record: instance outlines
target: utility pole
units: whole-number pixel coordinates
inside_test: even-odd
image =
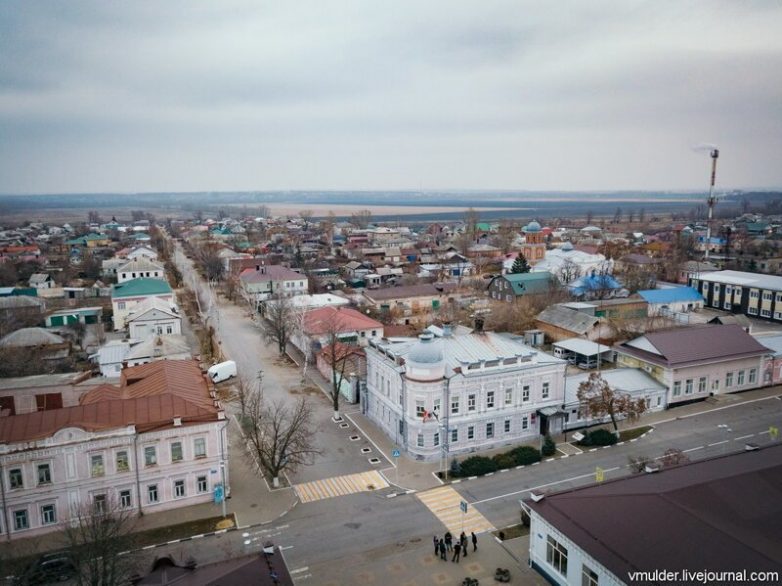
[[[716,199],[714,193],[717,160],[719,155],[719,150],[715,148],[711,150],[710,155],[712,159],[712,165],[709,194],[707,202],[708,208],[707,233],[706,238],[705,257],[708,261],[709,256],[711,240],[713,213],[714,207],[716,203]]]

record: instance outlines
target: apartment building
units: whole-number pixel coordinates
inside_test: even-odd
[[[699,291],[705,299],[705,306],[717,308],[758,318],[782,322],[782,276],[778,276],[739,271],[726,270],[712,272],[690,277],[688,282],[689,286]]]

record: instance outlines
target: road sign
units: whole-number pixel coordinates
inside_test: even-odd
[[[215,504],[219,504],[223,502],[224,492],[223,494],[223,489],[222,485],[216,485],[214,488],[214,500]]]
[[[392,457],[395,458],[399,458],[401,454],[400,455],[400,450],[396,449],[395,448],[392,452]]]
[[[466,514],[468,509],[468,504],[466,501],[462,501],[461,500],[460,505],[461,512]]]
[[[605,471],[601,468],[597,467],[595,471],[595,476],[596,482],[603,482],[604,480]]]
[[[776,440],[779,436],[779,430],[777,427],[771,426],[769,428],[769,434],[770,438]]]

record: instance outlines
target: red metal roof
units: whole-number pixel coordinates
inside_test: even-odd
[[[343,307],[337,308],[330,306],[315,309],[306,313],[304,319],[304,329],[309,334],[319,335],[332,332],[339,333],[345,333],[358,330],[379,329],[384,328],[381,323],[353,309]]]

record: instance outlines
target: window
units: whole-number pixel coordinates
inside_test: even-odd
[[[522,402],[528,402],[530,399],[530,389],[529,385],[524,385],[522,391]]]
[[[182,446],[181,442],[172,442],[170,447],[171,451],[171,462],[178,462],[183,460],[183,453]]]
[[[23,482],[23,476],[21,468],[17,468],[9,470],[9,483],[10,489],[21,489],[24,487]]]
[[[166,328],[166,334],[173,334],[173,326],[171,325],[167,325]]]
[[[549,394],[550,384],[549,382],[544,382],[542,386],[542,398],[545,399],[549,398]]]
[[[506,419],[504,422],[504,431],[505,433],[509,433],[511,429],[511,421],[510,419]]]
[[[132,505],[131,490],[123,490],[119,492],[120,507],[125,508],[130,508]]]
[[[488,392],[487,393],[487,408],[493,408],[495,404],[495,393],[494,391],[490,391]]]
[[[174,498],[180,498],[185,496],[185,480],[176,480],[174,483]]]
[[[733,377],[734,372],[728,372],[726,375],[725,384],[726,388],[729,388],[733,386],[733,381],[734,375]]]
[[[751,306],[747,308],[747,313],[751,315],[757,315],[758,311],[757,307],[753,307]]]
[[[693,390],[693,379],[687,379],[685,383],[685,394],[692,394]]]
[[[38,478],[38,485],[51,484],[51,471],[50,464],[46,463],[47,464],[40,464],[37,466]]]
[[[196,438],[194,441],[194,458],[201,458],[206,457],[206,447],[205,438]]]
[[[434,438],[433,443],[435,447],[440,445],[440,437],[439,432],[435,432],[434,434]]]
[[[764,291],[762,295],[762,299],[765,301],[772,301],[773,296],[772,292],[768,291]]]
[[[417,447],[424,447],[424,435],[419,433],[417,436]]]
[[[755,383],[757,378],[757,370],[754,368],[749,370],[748,381],[750,383]]]
[[[129,470],[129,463],[128,452],[123,450],[116,453],[116,468],[117,472],[124,472]]]
[[[774,312],[774,316],[773,314],[774,319],[781,320],[782,320],[782,311],[780,312]]]
[[[157,503],[159,499],[158,490],[158,486],[155,484],[151,485],[148,485],[147,489],[148,499],[148,503]]]
[[[104,466],[103,455],[99,454],[95,454],[91,456],[91,477],[99,477],[105,475],[105,470]]]
[[[153,466],[157,464],[156,447],[154,446],[148,446],[144,448],[145,466]]]
[[[204,493],[208,492],[208,485],[207,476],[199,476],[196,481],[197,487],[197,493]]]
[[[754,289],[751,289],[750,292],[750,298],[753,299],[757,299],[759,298],[759,294],[758,290]]]
[[[513,389],[509,388],[505,390],[505,398],[504,402],[506,406],[512,405],[513,397]]]
[[[524,415],[522,418],[522,430],[528,430],[529,426],[529,419],[527,415]]]
[[[126,307],[126,303],[124,302],[118,302],[118,310],[124,310]]]
[[[439,416],[441,404],[441,400],[440,398],[436,398],[433,402],[433,412]]]
[[[732,310],[732,305],[730,301],[725,300],[724,305],[724,309],[730,310],[731,308]]]
[[[56,512],[55,505],[51,504],[47,505],[44,505],[40,507],[41,515],[41,525],[50,525],[56,523]]]
[[[454,443],[458,442],[458,429],[452,429],[451,432],[451,442]]]
[[[454,395],[451,399],[451,414],[456,415],[459,413],[460,401],[459,397]]]
[[[567,576],[567,549],[550,536],[547,536],[546,559],[548,564],[563,576]]]
[[[474,426],[468,426],[467,433],[467,439],[470,440],[474,439]]]
[[[14,511],[14,529],[17,531],[27,529],[29,526],[28,513],[26,509],[24,510],[20,510]]]
[[[597,573],[592,570],[585,565],[582,565],[582,586],[599,586],[598,577]]]
[[[681,381],[675,381],[673,387],[673,396],[676,397],[681,395]]]
[[[720,383],[719,379],[716,379],[716,378],[712,380],[712,390],[714,391],[718,391],[719,389],[719,383]]]
[[[766,309],[761,309],[760,314],[763,317],[771,317],[771,311]]]
[[[424,401],[422,400],[417,400],[415,401],[416,411],[416,416],[419,417],[423,417],[425,413]]]
[[[489,438],[493,438],[494,436],[494,422],[490,422],[486,424],[486,437]]]
[[[744,384],[745,380],[745,370],[740,370],[742,371],[738,371],[737,378],[737,386],[741,386]]]
[[[475,411],[476,407],[476,396],[475,394],[471,394],[469,395],[468,396],[468,411]]]
[[[698,392],[701,393],[705,392],[707,389],[707,381],[706,377],[700,377],[699,380],[698,388]]]
[[[93,496],[93,502],[94,512],[98,514],[106,513],[107,509],[106,507],[107,503],[107,494],[97,494]]]

